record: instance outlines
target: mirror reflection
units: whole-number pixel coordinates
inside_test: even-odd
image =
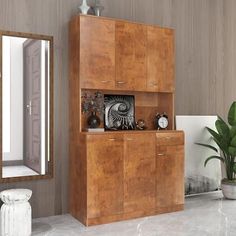
[[[50,154],[50,76],[50,41],[37,39],[18,37],[3,35],[2,38],[2,178],[25,176],[35,176],[48,174],[49,170]]]

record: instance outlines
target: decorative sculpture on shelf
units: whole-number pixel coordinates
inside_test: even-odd
[[[105,129],[108,130],[132,130],[135,128],[134,107],[134,96],[128,95],[104,95],[105,113]]]
[[[95,6],[93,8],[94,12],[96,16],[101,16],[101,13],[104,9],[105,8],[101,5],[100,4],[97,0],[95,0]]]
[[[103,94],[100,92],[98,91],[94,93],[94,94],[90,92],[85,92],[83,93],[81,98],[82,100],[82,105],[81,103],[82,108],[82,112],[85,114],[89,114],[88,118],[87,119],[87,123],[89,128],[98,128],[101,122],[101,118],[99,117],[103,117],[104,111],[104,101]]]
[[[143,119],[139,119],[136,123],[136,129],[139,130],[145,130],[147,128],[144,120]]]
[[[82,4],[79,6],[79,8],[82,14],[88,14],[88,12],[90,8],[91,7],[87,5],[87,0],[83,0]]]

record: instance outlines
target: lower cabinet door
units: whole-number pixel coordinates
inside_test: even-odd
[[[166,209],[174,210],[170,208],[184,204],[184,145],[162,146],[157,146],[156,177],[156,206],[157,210]]]
[[[148,209],[155,209],[155,160],[155,134],[145,133],[139,134],[128,134],[124,136],[124,154],[125,152],[124,159],[124,211],[125,213],[138,211],[143,212],[148,211]]]
[[[101,135],[88,135],[87,138],[87,206],[87,214],[88,218],[95,218],[117,214],[123,213],[123,197],[124,193],[123,186],[123,135],[115,135],[103,134]]]

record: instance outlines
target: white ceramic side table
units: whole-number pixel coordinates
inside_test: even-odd
[[[32,195],[32,191],[27,189],[11,189],[9,190],[5,190],[0,193],[0,197],[4,204],[2,206],[0,212],[0,235],[3,236],[30,236],[31,234],[31,221],[32,223],[31,214],[31,207],[28,201]]]

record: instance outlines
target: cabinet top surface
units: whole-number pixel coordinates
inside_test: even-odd
[[[150,24],[146,24],[141,22],[136,22],[124,19],[114,18],[100,16],[98,17],[99,16],[90,15],[78,14],[80,15],[76,15],[72,17],[71,21],[75,20],[79,18],[85,17],[88,18],[94,18],[113,21],[128,23],[139,24],[139,25],[150,26],[159,28],[166,29],[173,31],[174,31],[174,29],[169,27],[163,27],[159,25]]]

